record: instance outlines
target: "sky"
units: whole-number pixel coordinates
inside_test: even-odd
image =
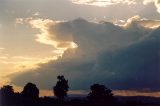
[[[47,92],[51,91],[57,80],[56,75],[64,75],[69,81],[70,88],[71,92],[82,93],[89,90],[90,85],[97,83],[103,84],[114,90],[115,94],[124,95],[129,95],[134,94],[143,95],[160,96],[160,77],[159,79],[160,70],[160,0],[0,0],[0,87],[6,84],[10,84],[18,89],[22,89],[27,82],[34,82],[47,96]]]

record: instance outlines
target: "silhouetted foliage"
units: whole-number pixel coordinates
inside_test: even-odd
[[[95,104],[96,102],[96,104],[103,103],[101,104],[108,103],[113,103],[111,102],[115,99],[113,97],[112,90],[111,90],[107,88],[103,85],[97,84],[95,84],[90,87],[91,92],[89,93],[88,98],[90,102]]]
[[[0,90],[0,105],[3,105],[7,103],[8,102],[12,102],[12,97],[13,99],[15,92],[14,94],[13,86],[7,85],[3,86]]]
[[[54,89],[54,93],[56,97],[62,100],[63,99],[65,99],[63,98],[67,96],[67,93],[69,88],[68,84],[68,80],[65,79],[64,76],[58,76],[57,78],[58,80],[56,86],[54,86],[53,91]]]
[[[27,83],[24,87],[23,91],[20,93],[25,97],[34,99],[39,98],[39,90],[36,86],[35,84],[31,83]]]
[[[8,85],[4,85],[6,86],[3,86],[0,90],[1,95],[4,96],[9,96],[13,94],[14,94],[13,86]]]
[[[160,106],[160,98],[148,97],[124,97],[120,96],[116,98],[119,98],[118,101],[115,101],[111,90],[107,88],[103,85],[95,84],[90,87],[91,91],[88,96],[88,98],[84,97],[71,97],[65,100],[66,101],[60,101],[67,95],[68,87],[68,81],[63,77],[65,76],[59,76],[57,77],[58,81],[55,87],[54,86],[55,91],[54,91],[59,99],[58,100],[53,97],[38,97],[39,93],[39,91],[35,84],[31,83],[26,84],[22,92],[20,93],[18,93],[14,92],[13,87],[9,85],[3,86],[0,90],[0,106]],[[57,87],[58,89],[58,90],[56,89]]]

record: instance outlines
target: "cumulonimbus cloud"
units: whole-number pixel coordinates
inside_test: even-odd
[[[116,45],[122,46],[126,45],[126,44],[134,39],[134,36],[127,36],[128,34],[129,33],[123,30],[124,28],[131,29],[133,26],[130,25],[136,25],[141,27],[152,28],[156,28],[160,26],[160,21],[158,20],[154,20],[142,19],[138,16],[134,16],[134,17],[129,18],[125,24],[120,27],[119,26],[121,25],[116,26],[109,22],[105,22],[98,23],[94,22],[90,22],[80,18],[72,21],[55,21],[48,19],[34,19],[30,17],[30,18],[23,19],[21,18],[17,18],[16,22],[21,24],[25,23],[29,23],[32,27],[32,28],[39,29],[40,33],[36,35],[37,37],[37,41],[41,43],[51,45],[55,48],[56,48],[53,52],[59,53],[59,55],[63,55],[64,51],[65,51],[70,48],[75,48],[79,47],[79,49],[82,49],[91,53],[93,52],[96,53],[95,49],[99,48],[97,51],[103,50],[105,48],[112,49],[111,45],[112,46],[118,46]],[[108,39],[104,40],[103,40],[97,36],[97,33],[104,36],[100,36],[103,37],[109,37]],[[112,37],[106,33],[106,35],[103,33],[107,32],[112,33]],[[86,29],[90,30],[90,32],[85,33]],[[98,42],[101,42],[101,45],[97,45]],[[112,32],[113,28],[117,32]],[[122,37],[126,39],[126,41],[123,41]],[[119,31],[120,36],[116,35]],[[112,39],[116,40],[113,44]],[[93,38],[92,37],[92,36],[97,37],[97,39]],[[106,41],[108,45],[104,47],[106,43]],[[103,27],[104,28],[99,28],[99,27]],[[91,37],[91,33],[93,33],[92,35]],[[94,46],[91,48],[89,47]],[[90,50],[93,49],[94,51]],[[105,28],[109,27],[108,28],[108,29]],[[86,39],[83,38],[86,37]]]
[[[79,46],[75,49],[66,49],[62,57],[57,60],[53,60],[43,64],[39,64],[39,67],[36,69],[18,73],[9,76],[11,79],[11,83],[20,86],[29,81],[36,83],[42,89],[49,89],[55,84],[56,80],[56,76],[61,74],[65,75],[69,82],[71,89],[88,89],[90,84],[96,83],[100,83],[105,84],[114,89],[148,89],[157,90],[160,88],[159,84],[160,80],[158,75],[160,74],[159,65],[159,54],[160,50],[159,46],[160,38],[160,30],[157,23],[160,20],[153,20],[141,19],[137,16],[129,19],[125,25],[121,26],[115,25],[109,22],[99,22],[101,23],[90,22],[83,19],[78,19],[70,21],[57,22],[56,24],[53,20],[44,21],[48,23],[44,25],[47,28],[37,26],[36,28],[40,29],[40,31],[44,28],[47,34],[43,35],[44,32],[39,33],[46,37],[42,39],[48,38],[52,41],[56,41],[63,42],[67,41],[74,42]],[[34,22],[38,23],[34,20],[30,21],[31,25],[36,24],[31,22]],[[44,24],[42,20],[40,23]],[[40,43],[46,43],[46,41]]]

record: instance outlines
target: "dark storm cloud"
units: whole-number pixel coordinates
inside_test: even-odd
[[[62,74],[69,80],[70,85],[71,89],[89,89],[89,86],[94,83],[100,83],[105,84],[111,88],[116,89],[147,89],[156,90],[160,89],[160,80],[158,75],[160,74],[159,60],[160,58],[160,28],[151,29],[142,26],[145,25],[140,23],[146,23],[143,21],[139,21],[132,19],[129,24],[124,27],[117,26],[111,23],[107,22],[96,23],[87,21],[82,19],[78,19],[72,21],[62,22],[49,26],[50,39],[55,40],[52,36],[53,34],[56,35],[56,40],[66,41],[71,40],[77,44],[79,48],[66,50],[63,57],[55,61],[50,61],[47,63],[39,64],[39,68],[33,70],[29,70],[25,72],[21,72],[11,75],[11,83],[22,87],[25,83],[30,81],[36,83],[42,89],[50,89],[56,82],[56,76]]]
[[[97,67],[98,65],[97,69],[105,71],[106,70],[111,71],[109,72],[113,73],[113,76],[108,76],[108,79],[110,80],[106,80],[106,83],[108,83],[112,85],[113,87],[117,88],[117,86],[121,89],[137,89],[148,88],[154,90],[156,90],[160,88],[160,81],[159,77],[160,71],[160,35],[160,29],[157,29],[151,33],[149,37],[144,40],[121,50],[118,50],[114,52],[105,52],[101,54],[99,59],[98,57]]]

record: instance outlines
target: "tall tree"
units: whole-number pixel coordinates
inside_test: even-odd
[[[67,94],[69,88],[68,84],[68,80],[65,79],[64,76],[58,76],[57,78],[58,80],[56,86],[53,87],[54,95],[58,98],[62,100],[65,99],[63,98],[67,96]]]

